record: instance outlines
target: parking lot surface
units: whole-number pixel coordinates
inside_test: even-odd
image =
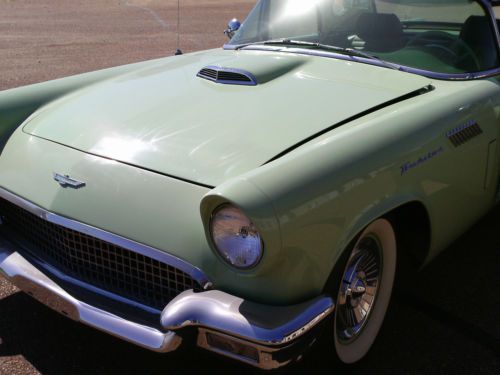
[[[343,367],[332,363],[328,348],[318,346],[299,363],[286,369],[286,374],[318,373],[396,374],[500,374],[500,206],[485,217],[404,287],[396,290],[380,335],[374,347],[364,360],[352,367]],[[0,90],[92,70],[171,55],[177,47],[177,0],[142,0],[121,1],[101,0],[71,1],[61,0],[0,0]],[[0,374],[181,374],[222,372],[226,373],[253,374],[255,369],[191,347],[166,355],[151,353],[66,319],[21,293],[0,277]],[[234,16],[243,18],[255,1],[247,0],[227,1],[219,0],[181,0],[180,45],[185,52],[220,47],[226,40],[222,32],[228,20]]]

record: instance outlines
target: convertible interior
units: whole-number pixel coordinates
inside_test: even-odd
[[[382,59],[403,65],[411,66],[420,69],[444,73],[458,73],[484,71],[498,66],[496,44],[490,21],[486,16],[469,16],[463,24],[428,22],[416,20],[401,22],[397,15],[392,13],[358,12],[345,16],[344,22],[336,23],[334,28],[321,36],[322,43],[365,51]],[[347,24],[350,28],[343,28]]]
[[[306,2],[297,0],[267,1],[261,2],[230,43],[236,45],[277,40],[291,40],[318,43],[331,46],[358,50],[390,62],[432,72],[447,74],[461,74],[487,71],[498,66],[498,43],[493,21],[479,2],[464,0],[313,0]]]

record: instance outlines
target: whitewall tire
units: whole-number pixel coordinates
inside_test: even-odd
[[[340,284],[337,288],[336,304],[333,325],[334,342],[336,353],[341,361],[348,364],[356,362],[365,356],[374,342],[383,322],[390,301],[396,268],[396,239],[393,227],[387,219],[377,219],[365,228],[350,251]]]

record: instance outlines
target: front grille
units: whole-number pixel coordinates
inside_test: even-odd
[[[0,215],[2,223],[2,231],[12,239],[20,239],[30,253],[67,275],[96,287],[156,309],[161,310],[176,296],[183,291],[190,289],[201,291],[200,285],[186,273],[170,265],[99,239],[47,221],[15,205],[4,199],[0,198]]]

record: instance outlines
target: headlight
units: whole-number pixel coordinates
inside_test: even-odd
[[[212,238],[218,252],[228,263],[237,268],[242,269],[248,269],[253,267],[260,261],[263,251],[263,246],[261,237],[256,227],[240,209],[228,204],[220,207],[214,211],[210,225],[210,230]]]

